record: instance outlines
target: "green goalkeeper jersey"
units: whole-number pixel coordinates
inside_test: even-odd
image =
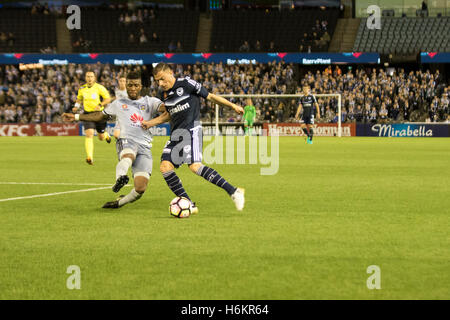
[[[243,116],[245,120],[250,121],[254,121],[254,120],[256,116],[256,109],[255,107],[251,105],[248,105],[244,107],[244,116]]]

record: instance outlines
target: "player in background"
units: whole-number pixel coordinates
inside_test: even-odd
[[[307,137],[306,142],[311,145],[314,133],[313,127],[314,123],[314,113],[317,112],[317,119],[320,119],[320,113],[319,106],[315,97],[315,96],[310,93],[310,85],[303,85],[303,95],[300,99],[300,101],[295,117],[297,120],[303,108],[302,118],[303,122],[301,125],[303,131]]]
[[[167,112],[165,112],[164,105],[161,100],[153,97],[141,97],[140,94],[142,88],[141,75],[135,72],[131,72],[127,75],[126,86],[129,98],[123,98],[117,99],[102,111],[93,112],[88,114],[80,114],[64,113],[63,118],[65,122],[80,121],[104,122],[112,116],[116,117],[122,129],[120,135],[118,142],[119,146],[118,151],[119,162],[116,166],[116,182],[112,188],[113,192],[118,192],[122,187],[128,183],[129,179],[127,173],[131,166],[134,179],[134,187],[128,195],[120,196],[117,200],[105,203],[103,208],[117,208],[140,199],[146,190],[152,170],[152,161],[151,147],[152,137],[151,133],[142,126],[143,121],[153,120],[154,125],[168,121],[170,118]],[[155,116],[160,112],[164,112],[160,117]]]
[[[252,135],[253,124],[256,117],[256,109],[254,105],[253,106],[252,101],[249,97],[246,102],[247,104],[244,108],[244,113],[243,117],[244,121],[244,127],[245,135]]]
[[[89,113],[96,112],[101,112],[107,104],[109,104],[111,100],[110,96],[106,88],[96,82],[96,77],[93,71],[88,71],[85,75],[86,84],[82,85],[78,91],[77,99],[72,112],[77,113],[81,107],[81,105],[83,106],[84,114],[88,115]],[[94,146],[93,142],[94,132],[95,128],[97,130],[99,140],[106,140],[109,144],[112,140],[106,130],[106,121],[98,122],[88,121],[88,120],[83,123],[85,131],[85,138],[86,162],[91,165],[93,165],[93,158]]]
[[[170,139],[165,146],[161,157],[160,170],[168,186],[176,196],[183,197],[190,199],[174,169],[186,163],[191,171],[225,190],[231,197],[238,211],[244,208],[244,189],[235,187],[226,181],[218,172],[211,168],[202,164],[202,129],[200,121],[200,103],[199,98],[203,98],[218,104],[232,108],[238,113],[243,113],[243,108],[230,102],[222,97],[209,93],[202,85],[188,77],[182,78],[175,78],[172,68],[168,64],[160,63],[153,70],[153,75],[156,82],[163,91],[163,95],[165,107],[169,113],[171,120],[171,135]],[[198,208],[194,205],[194,212],[198,212]]]
[[[118,87],[114,90],[115,99],[128,98],[128,96],[126,88],[126,77],[122,75],[123,76],[119,76],[118,81]],[[120,127],[118,121],[116,120],[113,134],[117,141],[118,138],[119,140],[120,132]]]

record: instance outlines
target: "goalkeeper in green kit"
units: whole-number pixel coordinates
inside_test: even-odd
[[[253,124],[255,120],[256,116],[256,110],[255,106],[253,106],[251,99],[247,99],[247,104],[244,108],[244,113],[243,117],[244,121],[244,127],[245,135],[250,135],[252,134]]]

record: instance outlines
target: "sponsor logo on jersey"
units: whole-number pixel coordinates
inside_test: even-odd
[[[122,107],[122,109],[127,110],[128,108],[129,107],[125,104],[123,104]]]
[[[187,109],[190,107],[189,103],[184,103],[186,104],[176,106],[175,108],[169,109],[169,112],[171,115]]]
[[[178,89],[177,87],[176,92],[178,96],[182,96],[184,92],[184,91],[182,87],[179,88]]]
[[[143,120],[144,120],[142,116],[138,114],[135,113],[131,115],[130,120],[132,121],[132,125],[135,126],[140,127]]]

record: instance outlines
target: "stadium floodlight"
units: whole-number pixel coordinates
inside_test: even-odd
[[[228,98],[269,98],[273,99],[282,98],[294,98],[298,99],[305,95],[301,94],[222,94],[221,97]],[[338,137],[342,137],[341,117],[342,119],[341,112],[341,94],[337,93],[331,94],[312,94],[316,97],[338,97]],[[216,135],[219,135],[219,106],[217,103],[215,106],[215,117]]]

